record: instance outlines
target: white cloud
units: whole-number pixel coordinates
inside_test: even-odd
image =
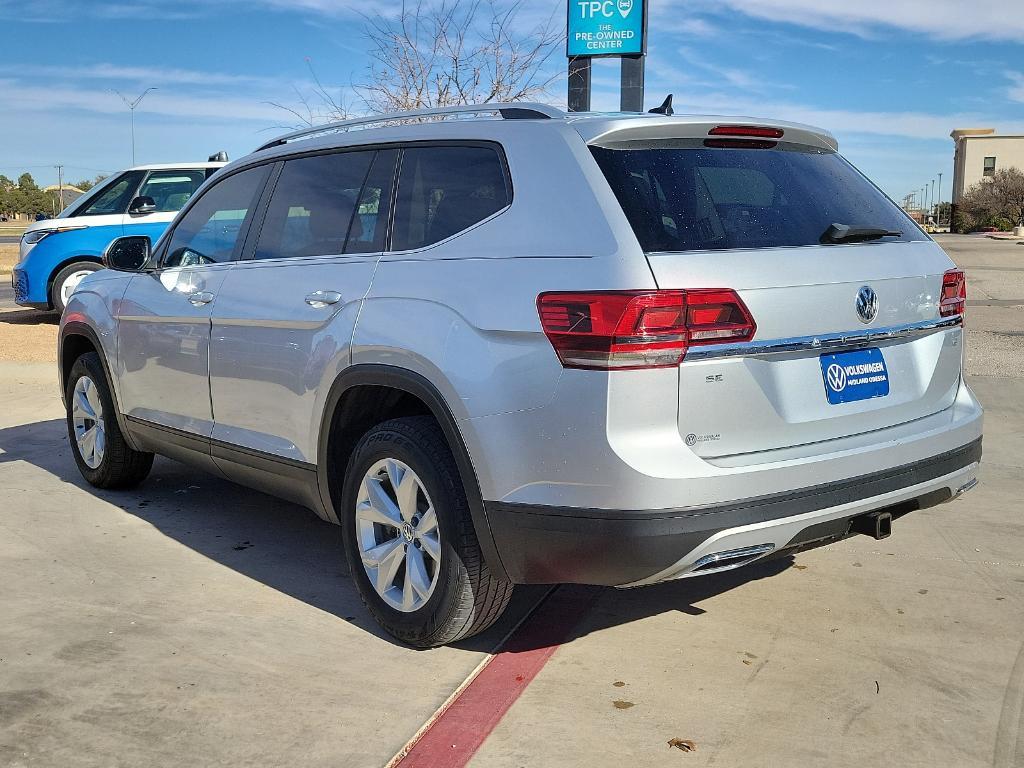
[[[168,116],[223,120],[227,116],[234,120],[258,121],[271,125],[278,125],[291,121],[281,109],[255,99],[249,99],[221,94],[201,95],[187,95],[159,92],[150,95],[137,110],[136,115],[147,113]],[[108,90],[73,87],[41,87],[35,84],[26,85],[12,79],[0,80],[0,91],[4,94],[5,108],[13,112],[48,112],[72,110],[103,114],[113,114],[125,111],[124,105],[117,95]]]
[[[290,81],[284,79],[186,69],[116,65],[108,63],[98,63],[84,66],[61,66],[37,65],[32,67],[33,77],[52,79],[62,83],[83,80],[108,81],[112,83],[138,83],[144,85],[170,85],[252,87],[274,88],[280,91],[290,87]],[[0,65],[0,72],[13,76],[25,73],[24,65]]]
[[[1009,99],[1013,101],[1024,103],[1024,73],[1018,72],[1006,72],[1006,77],[1011,81],[1011,85],[1007,90],[1006,94]]]
[[[731,13],[737,12],[765,20],[812,27],[830,33],[847,33],[867,35],[878,29],[901,29],[945,40],[957,40],[974,38],[1024,41],[1024,17],[1019,0],[864,0],[711,0],[698,6],[706,11],[722,10],[723,6]],[[688,12],[696,4],[691,0],[679,4],[682,13]]]
[[[950,131],[961,125],[981,125],[1004,126],[1006,130],[1013,130],[1006,122],[989,115],[970,113],[957,113],[943,114],[907,111],[899,112],[863,111],[822,108],[798,103],[733,97],[723,94],[710,94],[696,97],[681,94],[676,100],[676,111],[715,114],[724,114],[777,119],[805,123],[823,128],[835,134],[864,134],[894,136],[930,140],[949,140]]]

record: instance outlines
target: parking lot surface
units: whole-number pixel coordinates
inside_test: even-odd
[[[939,241],[969,273],[968,362],[971,384],[988,410],[981,484],[960,500],[898,520],[892,537],[880,542],[864,537],[725,574],[626,591],[561,588],[553,594],[586,594],[589,607],[483,743],[471,766],[866,766],[1024,766],[1024,505],[1021,501],[1024,458],[1024,247],[977,238],[944,237]],[[380,766],[388,762],[545,593],[544,589],[524,590],[503,625],[459,648],[412,652],[383,637],[362,607],[341,562],[337,529],[301,509],[159,458],[149,480],[135,492],[99,492],[84,485],[70,457],[52,362],[25,363],[9,356],[0,366],[0,607],[0,766],[274,765]],[[21,333],[0,312],[0,334]]]

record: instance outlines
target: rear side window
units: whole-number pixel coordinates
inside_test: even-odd
[[[254,259],[306,257],[343,254],[347,238],[362,236],[361,219],[355,216],[362,188],[377,153],[373,151],[355,151],[293,159],[286,161],[273,193],[261,231]]]
[[[665,140],[641,144],[591,148],[645,252],[757,248],[815,245],[827,242],[826,233],[832,224],[899,232],[901,236],[886,238],[885,242],[927,239],[918,227],[839,154],[804,146],[779,144],[776,148],[707,147],[699,140]]]
[[[405,149],[402,156],[393,229],[393,251],[410,250],[432,245],[464,230],[506,207],[511,198],[502,161],[496,149],[480,146],[425,146]]]
[[[138,195],[153,198],[157,212],[175,212],[180,210],[205,180],[204,170],[152,171],[139,190]]]

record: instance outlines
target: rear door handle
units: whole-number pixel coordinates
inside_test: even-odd
[[[309,294],[305,298],[305,302],[315,308],[321,308],[338,303],[342,298],[341,294],[335,291],[329,291],[319,290]]]
[[[199,307],[208,304],[214,300],[214,294],[207,291],[200,291],[191,294],[188,298],[189,302],[194,306]]]

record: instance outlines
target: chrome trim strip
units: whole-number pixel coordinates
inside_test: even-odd
[[[775,355],[803,351],[821,351],[847,347],[860,347],[889,340],[922,336],[963,325],[963,315],[949,317],[898,326],[891,326],[876,329],[769,340],[692,347],[687,349],[684,362],[743,356]]]

